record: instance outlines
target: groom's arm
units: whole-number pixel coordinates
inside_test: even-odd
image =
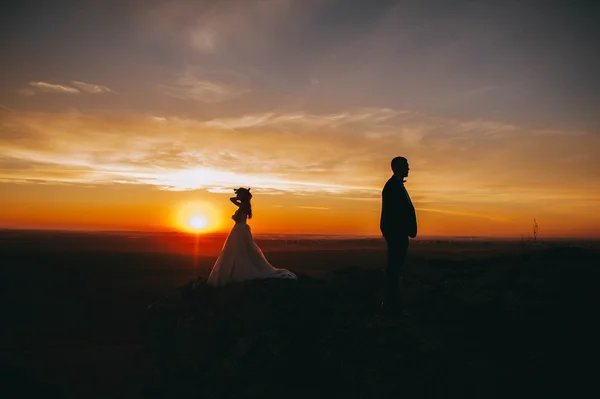
[[[398,229],[397,222],[399,212],[398,205],[398,196],[392,185],[387,184],[382,191],[382,212],[380,222],[380,230],[384,236],[391,233]]]
[[[386,208],[387,204],[386,193],[386,186],[382,191],[381,213],[380,218],[380,230],[382,234],[385,238],[386,235],[387,219],[387,212]]]

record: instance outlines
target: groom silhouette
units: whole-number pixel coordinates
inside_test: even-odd
[[[393,175],[387,182],[382,191],[382,207],[380,223],[380,228],[387,245],[387,263],[385,271],[386,278],[384,300],[382,304],[383,310],[393,306],[396,299],[398,288],[398,281],[405,259],[409,243],[409,237],[415,238],[417,234],[417,225],[415,209],[404,185],[405,179],[410,169],[407,159],[403,157],[396,157],[391,162]]]

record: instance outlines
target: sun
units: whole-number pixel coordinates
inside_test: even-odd
[[[196,233],[213,231],[219,227],[219,219],[217,211],[210,204],[201,202],[192,202],[184,204],[176,211],[175,220],[175,224],[177,228],[188,232]]]
[[[195,230],[199,231],[205,228],[208,224],[206,218],[202,215],[192,215],[188,221],[188,225]]]

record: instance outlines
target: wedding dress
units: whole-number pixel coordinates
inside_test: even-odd
[[[278,278],[297,279],[296,275],[288,270],[284,269],[279,269],[272,266],[265,257],[262,251],[255,242],[251,233],[250,227],[247,223],[247,215],[237,210],[233,217],[236,222],[228,236],[224,244],[223,248],[208,277],[208,284],[214,286],[221,286],[236,282],[255,279]]]

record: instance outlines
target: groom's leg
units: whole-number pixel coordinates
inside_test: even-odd
[[[386,237],[388,259],[387,257],[386,274],[385,301],[394,300],[397,295],[398,289],[398,280],[402,270],[407,251],[408,243],[408,237]]]
[[[409,240],[407,236],[400,238],[398,245],[398,255],[397,253],[398,274],[400,278],[400,289],[402,289],[403,278],[404,270],[404,266],[406,258],[409,242]]]
[[[391,237],[386,237],[387,251],[387,261],[385,273],[386,280],[385,287],[385,294],[384,301],[386,302],[391,301],[397,291],[398,271],[396,259],[397,258],[396,251],[397,246],[396,241]]]

